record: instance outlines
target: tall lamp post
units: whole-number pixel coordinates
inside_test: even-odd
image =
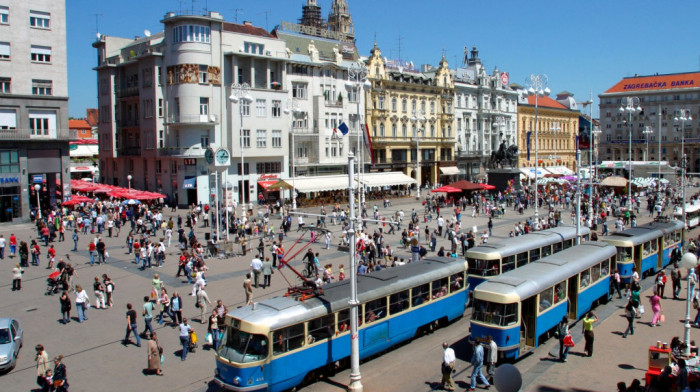
[[[39,184],[35,184],[34,187],[35,193],[36,191],[37,201],[37,219],[41,220],[41,212],[40,199],[40,195],[41,185]]]
[[[131,181],[133,177],[129,174],[128,176],[127,174],[128,186],[129,190],[131,190]]]
[[[686,237],[685,233],[687,230],[686,201],[686,185],[687,157],[684,150],[685,128],[685,121],[692,121],[692,117],[688,109],[681,109],[679,116],[674,117],[675,121],[681,121],[681,172],[682,176],[681,179],[682,201],[682,218],[685,229],[683,232],[682,244],[684,249],[686,249]]]
[[[525,83],[530,86],[527,90],[528,96],[535,96],[535,182],[535,198],[534,202],[535,206],[535,217],[537,221],[536,227],[539,227],[538,198],[539,200],[537,179],[538,175],[538,132],[539,128],[538,123],[538,97],[548,96],[550,94],[550,90],[548,87],[548,78],[546,74],[530,74]]]
[[[646,147],[644,161],[649,161],[649,139],[648,141],[649,136],[647,136],[654,133],[654,131],[653,126],[646,126],[643,132],[641,133],[645,135]]]
[[[284,109],[284,113],[290,116],[291,119],[290,124],[290,131],[292,144],[291,148],[292,152],[290,158],[291,158],[292,182],[292,209],[295,210],[297,209],[296,198],[296,194],[295,179],[296,175],[295,168],[295,140],[294,125],[295,117],[302,111],[296,107],[296,101],[291,100],[287,102],[287,108]]]
[[[590,185],[590,190],[589,217],[591,217],[591,223],[596,222],[594,221],[593,212],[594,178],[597,178],[597,172],[596,167],[593,162],[594,155],[597,161],[598,154],[594,154],[594,149],[596,145],[595,142],[595,135],[603,132],[598,128],[594,127],[592,116],[591,118],[591,123],[590,154],[591,164],[589,169]],[[592,115],[592,107],[591,109],[591,117]]]
[[[414,131],[414,135],[416,139],[417,154],[416,155],[416,178],[417,182],[416,191],[416,200],[420,200],[420,188],[421,184],[420,171],[420,133],[424,132],[424,125],[426,120],[423,109],[419,109],[410,120],[413,124]],[[416,123],[420,123],[418,128],[416,128]]]
[[[351,150],[348,154],[348,178],[349,184],[348,188],[349,194],[349,216],[350,228],[348,229],[350,256],[350,280],[351,296],[349,301],[350,309],[351,352],[350,373],[350,384],[347,390],[355,392],[363,392],[363,386],[361,382],[359,351],[358,320],[358,309],[360,305],[357,295],[357,273],[355,248],[356,244],[356,223],[354,205],[354,175],[353,171],[354,167],[354,156]]]
[[[364,186],[361,181],[361,174],[363,170],[363,158],[365,154],[362,151],[361,143],[362,133],[360,115],[360,107],[361,97],[360,92],[371,89],[371,82],[367,79],[368,71],[367,67],[362,62],[358,61],[351,64],[348,69],[348,79],[345,84],[346,90],[355,92],[356,99],[357,121],[357,166],[358,170],[357,177],[357,181],[360,192],[360,202],[358,206],[358,210],[361,211],[362,205],[365,201],[365,197]]]
[[[628,192],[627,203],[629,203],[627,206],[628,210],[632,208],[631,188],[632,172],[632,113],[643,111],[639,105],[640,101],[638,97],[634,96],[632,97],[627,97],[626,100],[619,109],[620,114],[621,113],[627,112],[628,116],[627,124],[629,140],[628,161],[628,181],[627,188]]]
[[[690,327],[691,329],[690,320],[690,304],[692,300],[691,295],[691,287],[690,280],[688,280],[687,292],[686,307],[684,330],[684,341],[686,344],[684,354],[688,356],[690,355]],[[686,268],[691,269],[696,267],[698,263],[698,259],[692,252],[688,252],[683,255],[681,259],[681,263],[682,267]]]
[[[242,209],[242,216],[244,216],[246,211],[245,204],[246,196],[249,192],[245,184],[244,147],[243,123],[244,109],[244,104],[247,104],[248,110],[250,110],[250,105],[253,101],[253,98],[249,95],[250,87],[248,83],[233,83],[231,86],[231,93],[228,100],[233,104],[240,103],[239,109],[240,119],[240,142],[241,164],[239,171],[240,179],[241,177],[241,188],[240,193],[242,198],[240,201]]]

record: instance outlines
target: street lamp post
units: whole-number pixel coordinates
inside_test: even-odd
[[[349,218],[350,228],[348,228],[350,261],[350,280],[351,296],[349,301],[350,309],[351,350],[350,377],[350,384],[347,390],[355,392],[363,392],[363,387],[361,380],[359,353],[358,318],[358,308],[360,305],[357,295],[357,277],[356,256],[355,252],[356,246],[356,223],[354,205],[354,175],[353,171],[354,167],[354,156],[351,150],[348,154],[349,208]]]
[[[290,131],[292,143],[292,152],[290,156],[291,160],[292,180],[292,209],[296,210],[297,206],[296,201],[296,194],[295,179],[296,175],[295,168],[295,143],[294,122],[295,116],[302,112],[296,107],[296,103],[293,99],[287,102],[287,108],[284,109],[284,113],[290,116],[291,120],[290,125]]]
[[[648,138],[649,138],[648,134],[653,134],[654,132],[653,126],[646,126],[644,131],[641,132],[645,135],[646,147],[644,160],[645,162],[649,161],[649,142]]]
[[[548,87],[548,78],[546,74],[532,74],[527,78],[526,83],[530,86],[527,90],[528,95],[535,97],[535,182],[535,198],[534,202],[535,206],[535,218],[537,221],[536,227],[539,227],[538,199],[539,199],[537,182],[538,172],[538,132],[539,128],[538,123],[538,97],[548,96],[550,94],[550,90]]]
[[[421,184],[420,173],[420,133],[424,132],[424,126],[426,119],[423,110],[418,110],[410,120],[413,124],[416,141],[417,152],[416,157],[416,178],[417,182],[416,191],[416,200],[420,200],[420,188]],[[416,123],[420,123],[420,128],[416,128]]]
[[[685,230],[682,231],[683,236],[682,241],[683,248],[686,249],[686,236],[687,226],[686,203],[686,185],[687,157],[684,150],[685,128],[685,121],[692,121],[692,117],[688,109],[681,109],[680,116],[676,116],[673,120],[681,122],[681,173],[682,175],[681,180],[682,202],[682,218]]]
[[[231,93],[228,100],[233,104],[240,102],[239,110],[241,127],[240,130],[240,142],[241,164],[239,172],[241,184],[240,194],[242,199],[240,201],[242,209],[242,216],[245,216],[245,205],[246,195],[248,194],[248,190],[245,184],[244,147],[243,123],[244,107],[244,103],[247,104],[248,110],[250,110],[250,104],[253,100],[249,93],[250,87],[248,83],[233,83],[231,86]]]
[[[692,300],[691,295],[691,284],[690,279],[688,279],[687,286],[687,291],[686,308],[684,328],[684,341],[686,344],[685,348],[684,355],[689,356],[690,354],[690,327],[691,329],[690,320],[690,304]],[[681,265],[685,268],[692,269],[696,267],[698,263],[698,259],[692,252],[688,252],[683,255],[681,259]]]
[[[634,96],[632,97],[627,97],[626,100],[619,109],[620,113],[628,112],[628,118],[627,122],[629,141],[628,160],[628,179],[627,188],[628,192],[627,203],[628,211],[632,208],[631,188],[632,172],[632,112],[640,112],[643,110],[639,105],[640,101],[638,97]]]
[[[39,184],[35,184],[34,187],[35,193],[36,191],[37,201],[37,219],[41,220],[41,212],[40,199],[40,195],[41,185]]]
[[[351,64],[348,69],[348,81],[346,81],[345,86],[348,91],[355,91],[356,96],[357,122],[357,166],[358,170],[357,177],[357,181],[360,193],[360,202],[358,206],[358,210],[361,211],[362,206],[365,201],[365,197],[364,186],[361,181],[361,174],[363,170],[363,162],[364,153],[362,153],[361,141],[362,133],[360,115],[360,105],[361,97],[360,92],[371,88],[371,82],[367,79],[368,71],[367,67],[362,62],[358,61]]]
[[[133,175],[127,175],[128,185],[129,191],[131,188],[131,181],[133,177],[131,176]]]
[[[590,152],[589,150],[590,158],[589,177],[590,183],[589,216],[591,219],[591,224],[593,224],[597,218],[597,211],[595,217],[592,215],[594,211],[593,207],[594,189],[594,178],[596,178],[596,168],[593,163],[593,156],[595,155],[597,160],[597,155],[598,154],[594,154],[595,142],[595,135],[603,132],[599,129],[596,129],[593,125],[592,110],[591,106],[591,128],[590,135],[591,133],[590,144]]]

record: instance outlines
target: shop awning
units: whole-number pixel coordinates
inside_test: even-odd
[[[570,175],[575,175],[575,172],[564,166],[550,166],[552,167],[547,167],[546,170],[553,174],[558,175],[567,175],[572,176]]]
[[[530,178],[534,179],[535,177],[535,168],[528,167],[526,168],[520,168],[521,173]],[[543,177],[547,175],[551,175],[551,173],[543,168],[538,166],[537,171],[537,177]]]
[[[446,167],[441,167],[439,168],[443,175],[459,175],[460,173],[460,171],[458,167],[454,166],[448,166]]]
[[[298,193],[320,192],[344,189],[348,188],[348,175],[332,175],[330,176],[311,176],[313,177],[303,176],[297,177],[293,179],[289,178],[278,181],[268,187],[269,190],[273,190],[282,188],[287,189],[295,188]]]
[[[377,172],[375,173],[365,173],[361,175],[361,180],[364,185],[368,187],[376,187],[415,184],[416,180],[408,176],[401,172]],[[347,182],[347,176],[342,176],[346,178],[346,184]]]
[[[192,177],[194,178],[189,178],[184,180],[183,187],[183,189],[195,189],[196,187],[196,177]]]
[[[269,190],[268,188],[274,184],[275,184],[279,181],[276,179],[274,180],[268,180],[258,181],[258,185],[260,185],[263,189],[268,190]]]

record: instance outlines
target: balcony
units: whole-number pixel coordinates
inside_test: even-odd
[[[200,145],[189,147],[171,147],[159,148],[158,152],[160,156],[168,156],[191,157],[195,158],[204,156],[205,149]]]
[[[141,147],[136,147],[130,146],[132,147],[120,147],[118,150],[118,155],[123,156],[141,156],[142,154],[141,150],[142,151]]]
[[[483,156],[486,156],[488,154],[481,152],[483,151],[460,151],[456,152],[456,157],[461,158],[479,158]]]
[[[206,115],[202,114],[196,115],[174,115],[168,116],[167,121],[167,125],[180,125],[184,126],[189,125],[214,125],[218,124],[218,117],[213,114]]]
[[[77,130],[52,130],[50,135],[32,135],[30,129],[2,129],[0,132],[0,140],[34,140],[38,141],[63,140],[77,140]]]
[[[117,98],[123,98],[138,97],[139,95],[139,90],[138,86],[135,86],[131,87],[127,87],[119,89],[116,92]]]

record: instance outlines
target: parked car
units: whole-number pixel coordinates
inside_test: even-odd
[[[9,318],[0,318],[0,370],[9,371],[15,367],[18,355],[20,350],[23,345],[23,331],[20,322],[17,320]]]

